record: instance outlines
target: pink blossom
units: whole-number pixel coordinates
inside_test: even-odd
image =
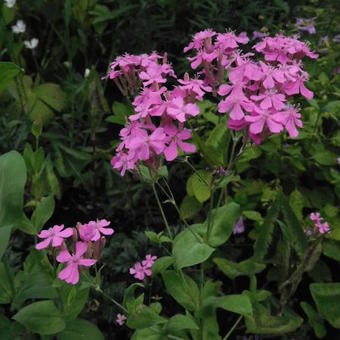
[[[154,263],[157,258],[157,256],[153,256],[149,254],[147,254],[145,260],[142,261],[142,265],[147,268],[151,268],[152,267]]]
[[[126,319],[127,319],[125,315],[119,314],[117,314],[117,316],[116,321],[118,325],[123,326],[125,323]]]
[[[260,107],[263,109],[268,109],[273,107],[273,108],[277,110],[280,110],[286,105],[284,104],[285,100],[285,96],[277,91],[277,90],[272,89],[264,92],[258,95],[251,95],[251,99],[255,101],[260,101]]]
[[[274,115],[275,111],[265,109],[265,110],[260,109],[256,107],[252,114],[245,117],[245,120],[250,123],[249,127],[249,131],[254,134],[258,134],[262,132],[266,124],[270,132],[274,133],[278,133],[282,131],[283,127],[280,121],[277,116]]]
[[[117,170],[120,171],[121,175],[124,176],[127,170],[131,170],[134,169],[135,164],[135,160],[131,154],[127,154],[123,152],[119,152],[112,158],[111,163],[112,167]]]
[[[91,267],[97,260],[84,258],[83,257],[87,250],[87,244],[83,242],[76,242],[75,249],[75,254],[71,255],[66,249],[60,251],[56,258],[58,262],[62,263],[66,263],[66,267],[58,274],[59,279],[63,280],[70,284],[74,284],[78,283],[79,279],[79,266]]]
[[[315,212],[317,213],[312,213],[310,214],[310,218],[314,223],[315,227],[321,235],[327,233],[331,230],[328,223],[323,221],[323,218],[321,217],[319,212]]]
[[[243,88],[241,83],[232,86],[224,84],[220,86],[218,93],[221,95],[230,94],[218,104],[218,111],[221,113],[225,113],[230,111],[230,118],[234,120],[241,120],[245,115],[243,110],[250,112],[253,108],[253,103],[245,96],[243,92]]]
[[[282,123],[286,129],[288,133],[291,138],[296,138],[298,135],[298,131],[296,127],[296,126],[302,128],[303,124],[301,120],[301,115],[295,107],[291,106],[286,109],[286,110],[282,111],[279,113],[274,115],[274,118]]]
[[[65,239],[71,237],[73,234],[73,229],[71,228],[66,228],[64,231],[64,225],[55,225],[55,226],[46,230],[42,230],[38,236],[39,238],[44,239],[46,239],[36,244],[36,249],[39,250],[47,248],[51,245],[55,248],[56,247],[60,247]]]
[[[313,97],[313,92],[306,88],[303,82],[308,80],[308,74],[304,71],[301,76],[300,74],[294,82],[292,82],[286,83],[283,88],[284,88],[285,93],[288,95],[292,95],[302,93],[300,94],[306,98],[306,99],[311,100]]]
[[[95,221],[91,221],[84,225],[80,227],[79,231],[80,235],[81,238],[85,241],[96,241],[100,239],[101,235],[108,236],[113,234],[114,232],[115,231],[111,228],[106,228],[112,223],[104,219],[103,219]],[[91,236],[93,236],[89,239],[87,239]],[[82,231],[82,228],[86,228],[84,229]],[[84,238],[82,236],[83,234]]]
[[[127,148],[134,151],[140,160],[146,160],[150,159],[152,152],[154,152],[158,155],[162,153],[165,147],[166,136],[164,132],[163,128],[157,128],[149,135],[145,129],[138,129],[131,138],[127,144]]]
[[[142,279],[143,281],[145,276],[145,272],[144,268],[140,262],[137,262],[129,271],[131,275],[132,275],[137,279],[142,281]]]
[[[187,116],[191,116],[193,117],[198,115],[200,111],[199,107],[195,104],[189,103],[187,105],[182,97],[177,97],[173,99],[172,100],[172,101],[168,108],[167,112],[170,117],[177,120],[182,123],[187,119]]]
[[[260,61],[260,65],[264,76],[263,84],[264,88],[269,89],[273,88],[275,86],[275,82],[282,84],[286,81],[285,80],[283,72],[279,69],[270,66]]]
[[[178,79],[178,82],[182,85],[178,87],[180,88],[187,91],[192,92],[195,94],[198,100],[202,100],[206,92],[212,92],[212,88],[209,86],[204,84],[204,81],[196,78],[197,79],[189,79],[189,78],[188,74],[185,74],[184,79]]]
[[[164,150],[164,154],[167,161],[171,161],[178,157],[178,152],[177,147],[179,147],[183,152],[188,153],[192,153],[196,151],[196,147],[192,144],[183,141],[187,140],[191,138],[191,131],[187,129],[181,129],[183,130],[178,129],[173,125],[165,125],[164,130],[169,139],[168,144]]]

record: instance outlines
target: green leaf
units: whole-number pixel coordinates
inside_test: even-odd
[[[8,86],[19,73],[22,72],[21,68],[15,64],[11,62],[0,62],[0,72],[1,76],[0,81],[0,93],[8,87]]]
[[[17,151],[12,151],[0,156],[0,228],[6,226],[13,225],[19,220],[23,213],[23,207],[24,189],[26,181],[26,166],[23,158]]]
[[[289,199],[289,204],[291,208],[294,212],[299,221],[302,221],[303,217],[303,210],[305,203],[304,205],[305,200],[304,197],[298,189],[296,189],[290,194]]]
[[[55,208],[55,202],[52,194],[50,196],[42,198],[40,202],[38,202],[34,211],[31,219],[37,233],[41,230],[47,221],[49,220],[53,213]]]
[[[13,282],[14,282],[14,275],[8,265],[3,263],[4,262],[0,262],[0,304],[7,304],[11,302],[15,293],[15,290]]]
[[[86,320],[80,318],[71,321],[67,321],[66,327],[62,332],[57,335],[57,340],[82,340],[80,339],[89,340],[105,340],[103,335],[96,325]]]
[[[56,111],[60,112],[64,107],[65,105],[65,95],[63,91],[59,85],[58,84],[50,83],[40,84],[37,88],[34,89],[35,94],[36,94],[38,99],[39,99]]]
[[[178,234],[174,240],[173,247],[173,254],[175,258],[176,267],[179,269],[187,267],[201,263],[208,259],[215,249],[204,243],[202,239],[199,235],[199,231],[202,230],[203,225],[196,224],[191,226]],[[199,236],[195,236],[194,233],[197,235]]]
[[[274,224],[276,221],[280,211],[280,207],[281,203],[280,196],[278,196],[273,203],[267,214],[261,227],[261,229],[255,243],[254,248],[254,258],[257,260],[262,260],[265,256],[272,238],[272,234],[274,229]]]
[[[262,152],[260,148],[256,146],[249,146],[251,147],[247,147],[242,153],[237,162],[236,166],[238,173],[241,173],[242,172],[251,166],[251,165],[250,161],[258,158],[261,156]]]
[[[285,221],[288,228],[287,230],[289,239],[295,249],[300,256],[302,258],[307,248],[307,238],[302,227],[297,218],[295,214],[289,204],[287,199],[283,194],[279,194],[281,202],[281,208],[284,215]],[[283,224],[280,224],[280,227],[283,228]]]
[[[192,311],[198,310],[199,306],[199,290],[197,284],[190,277],[183,273],[182,272],[182,276],[179,272],[169,270],[162,273],[162,277],[167,291],[180,305],[189,310]]]
[[[286,334],[294,331],[300,327],[304,320],[298,315],[286,307],[284,307],[282,313],[276,316],[271,315],[271,311],[266,307],[262,306],[261,304],[257,303],[253,310],[253,316],[245,316],[247,332],[255,334],[268,335],[273,336],[286,335]]]
[[[144,288],[144,285],[140,283],[133,283],[135,284],[131,284],[124,292],[123,302],[123,306],[127,309],[129,309],[129,307],[135,300],[135,292],[137,288]]]
[[[0,315],[0,339],[3,340],[18,340],[23,339],[22,328],[22,326],[16,322],[11,322],[8,318],[3,315]]]
[[[165,327],[168,331],[178,331],[186,329],[191,330],[198,330],[199,328],[195,321],[190,317],[186,315],[177,314],[172,317],[169,320]]]
[[[340,296],[340,283],[312,283],[310,286],[310,290],[318,311],[321,317],[327,320],[332,326],[336,328],[340,328],[340,306],[339,302]]]
[[[211,192],[210,184],[212,179],[212,175],[210,172],[203,170],[198,170],[198,171],[194,173],[191,177],[191,186],[193,194],[197,200],[197,201],[202,203],[206,201],[210,198]]]
[[[48,300],[33,303],[21,309],[18,313],[13,316],[13,319],[17,321],[24,326],[33,332],[43,335],[50,335],[55,334],[65,329],[65,323],[61,316],[60,311],[56,307],[52,301]]]
[[[322,338],[326,336],[327,332],[323,321],[318,314],[311,305],[305,302],[301,302],[300,305],[306,314],[308,318],[308,320],[310,324],[313,328],[315,334],[318,338]]]
[[[167,319],[158,315],[153,309],[145,305],[142,305],[135,311],[130,312],[128,316],[127,323],[128,327],[132,328],[133,329],[141,329],[150,327],[156,325],[166,323]]]
[[[13,300],[12,308],[17,309],[28,299],[52,299],[58,297],[56,289],[52,285],[53,281],[51,277],[45,272],[41,271],[41,272],[32,273],[28,273],[27,277],[25,279],[21,284],[19,289],[16,294]]]
[[[175,260],[174,257],[170,256],[165,256],[157,259],[154,263],[152,267],[152,275],[153,277],[160,273],[164,272],[167,268],[173,264]]]
[[[251,315],[252,313],[252,306],[250,298],[247,295],[243,294],[235,294],[233,295],[228,295],[216,298],[216,306],[225,310],[228,311],[242,315]]]
[[[185,196],[180,206],[180,214],[183,220],[184,219],[189,219],[195,216],[201,209],[202,205],[195,197],[191,196]]]
[[[76,319],[82,311],[88,300],[90,288],[86,287],[78,286],[73,286],[62,282],[59,288],[60,293],[60,297],[63,302],[63,317],[70,319]]]
[[[226,161],[227,151],[231,136],[227,128],[227,124],[225,119],[223,119],[222,122],[217,125],[211,132],[205,144],[206,152],[209,152],[211,158],[213,156],[214,164],[222,166],[226,165]]]
[[[232,280],[239,276],[247,276],[251,277],[255,274],[262,272],[265,268],[265,264],[257,263],[254,259],[249,259],[242,261],[238,263],[222,258],[214,258],[213,260],[216,265],[226,276]]]
[[[323,244],[323,254],[339,262],[340,262],[340,242],[332,240],[325,240],[325,241]]]
[[[0,227],[0,261],[3,255],[6,250],[7,246],[8,243],[10,238],[12,226],[5,226],[4,227]]]
[[[223,244],[228,240],[232,233],[235,225],[240,217],[241,212],[240,207],[237,203],[232,202],[226,205],[212,210],[204,223],[209,231],[208,225],[210,221],[211,227],[208,236],[208,242],[211,246],[215,247],[219,246]]]

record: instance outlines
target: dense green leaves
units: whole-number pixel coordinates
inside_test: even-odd
[[[321,317],[327,320],[333,327],[340,328],[340,307],[339,303],[340,295],[340,283],[312,283],[310,286],[310,290],[318,311]]]
[[[105,340],[103,335],[96,325],[86,320],[82,319],[76,319],[71,321],[67,321],[65,329],[57,335],[57,340],[80,340],[84,339],[99,340]]]
[[[197,284],[187,275],[183,273],[174,271],[166,271],[162,273],[162,277],[167,291],[179,304],[190,311],[194,311],[198,309],[199,305],[199,290]]]
[[[318,314],[314,309],[312,306],[305,302],[301,302],[300,304],[302,308],[306,314],[308,318],[308,320],[310,324],[313,328],[315,335],[319,338],[323,338],[327,333],[325,326],[323,321]]]
[[[60,311],[56,307],[53,301],[47,300],[33,303],[21,309],[18,313],[13,316],[13,319],[17,321],[24,326],[33,332],[43,335],[50,335],[55,334],[65,329],[65,323],[62,317]]]

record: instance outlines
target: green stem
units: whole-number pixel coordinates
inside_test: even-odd
[[[152,188],[159,208],[165,225],[167,229],[169,235],[172,240],[173,238],[173,236],[167,220],[164,212],[156,189],[154,181],[152,183]]]
[[[171,190],[169,185],[165,179],[164,178],[164,182],[165,182],[170,194],[166,192],[164,188],[158,183],[156,183],[163,192],[167,197],[169,201],[175,208],[181,220],[189,230],[199,242],[203,242],[203,240],[191,227],[185,219],[181,217],[180,210],[174,198],[174,196]]]
[[[236,321],[232,327],[223,339],[223,340],[227,340],[232,333],[235,329],[241,320],[243,316],[241,315]]]
[[[124,313],[128,314],[128,310],[126,309],[119,303],[114,299],[107,294],[99,288],[97,287],[93,287],[97,290],[96,291],[100,292],[103,296],[109,300],[119,308],[123,311],[124,311]]]

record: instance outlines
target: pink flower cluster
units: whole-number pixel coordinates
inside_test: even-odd
[[[118,325],[123,326],[125,323],[126,319],[127,319],[125,315],[121,314],[117,314],[117,316],[116,321]]]
[[[303,126],[298,108],[293,106],[289,101],[292,96],[300,94],[307,99],[313,98],[313,93],[305,87],[305,83],[308,79],[308,74],[302,69],[302,60],[305,56],[314,59],[318,56],[310,50],[307,44],[298,40],[296,36],[292,37],[286,37],[280,34],[273,37],[264,36],[261,41],[254,45],[253,49],[264,56],[264,60],[254,60],[254,53],[241,54],[239,47],[249,42],[249,40],[244,32],[237,36],[234,32],[218,33],[211,30],[206,30],[196,34],[191,42],[183,51],[194,50],[195,56],[187,58],[191,61],[191,66],[194,70],[201,66],[202,68],[199,74],[203,79],[203,84],[211,88],[221,96],[225,98],[218,103],[218,111],[223,114],[229,114],[228,127],[234,130],[240,130],[247,129],[249,137],[256,143],[260,143],[263,138],[270,134],[277,134],[286,130],[292,138],[297,138],[299,129]]]
[[[178,157],[178,148],[185,153],[192,153],[196,151],[195,146],[188,142],[192,135],[190,130],[184,127],[184,123],[191,117],[197,116],[200,111],[195,101],[202,101],[204,93],[212,90],[199,79],[192,79],[186,74],[183,79],[178,79],[178,84],[171,89],[167,87],[168,77],[177,78],[170,64],[168,64],[166,54],[162,57],[157,54],[135,56],[127,55],[117,58],[111,65],[111,69],[108,74],[109,78],[114,80],[118,87],[125,96],[134,94],[137,90],[141,89],[140,93],[134,98],[133,103],[135,114],[130,116],[128,125],[120,131],[121,142],[116,150],[116,154],[111,161],[113,168],[120,171],[123,176],[127,170],[133,170],[140,161],[151,167],[158,168],[162,154],[168,162]]]
[[[152,267],[157,257],[152,255],[148,254],[142,262],[138,262],[131,268],[130,269],[130,274],[134,276],[137,279],[143,281],[145,277],[150,277],[152,274]]]
[[[59,250],[56,260],[60,263],[65,263],[66,267],[60,271],[58,275],[59,279],[63,280],[70,284],[76,284],[79,280],[79,267],[89,267],[96,263],[96,261],[100,259],[101,253],[105,245],[105,236],[113,235],[114,231],[112,228],[108,228],[110,222],[104,219],[101,220],[91,221],[86,224],[82,224],[78,223],[76,228],[68,228],[64,229],[64,225],[57,225],[47,230],[42,230],[38,235],[38,237],[44,240],[36,244],[37,251],[51,247]],[[65,240],[72,237],[72,243],[70,247],[74,250],[72,254],[69,251],[65,242]],[[77,239],[79,234],[80,240]]]
[[[319,212],[315,212],[317,213],[312,213],[310,214],[310,218],[314,223],[316,228],[320,234],[324,234],[330,231],[330,226],[329,228],[328,222],[323,222],[323,218],[321,217]]]

